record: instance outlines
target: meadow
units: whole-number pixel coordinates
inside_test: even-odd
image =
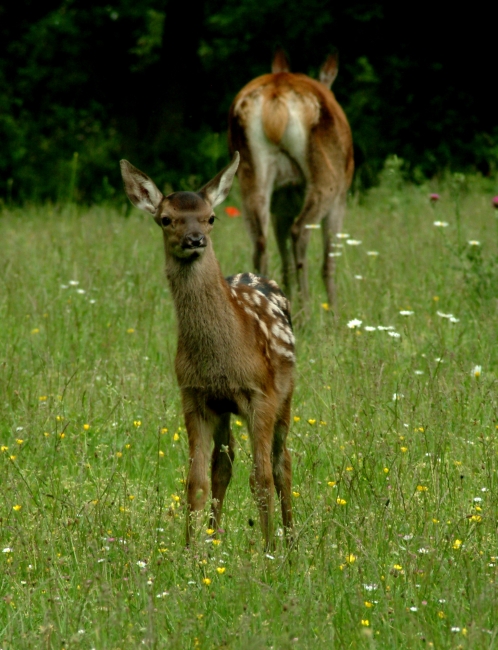
[[[337,242],[338,315],[327,305],[320,275],[320,231],[313,231],[309,254],[312,300],[305,315],[295,299],[297,368],[290,441],[297,545],[288,550],[279,529],[275,553],[266,554],[248,482],[251,463],[247,428],[233,416],[232,424],[237,443],[234,477],[226,498],[220,540],[202,539],[190,550],[184,548],[187,446],[173,364],[176,346],[175,315],[165,278],[161,232],[150,217],[120,204],[87,208],[71,204],[2,208],[0,215],[0,456],[2,497],[0,501],[0,648],[92,649],[165,648],[177,649],[406,648],[498,648],[497,431],[498,211],[491,206],[498,180],[452,175],[417,186],[403,182],[394,158],[376,189],[351,196],[343,235]],[[220,208],[212,239],[225,275],[251,270],[251,248],[241,219],[227,216],[225,206],[238,206],[237,189]],[[279,261],[272,241],[271,274],[279,281]]]

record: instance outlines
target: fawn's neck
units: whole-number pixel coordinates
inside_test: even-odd
[[[239,334],[238,322],[230,298],[229,291],[214,253],[211,242],[209,242],[201,257],[195,260],[186,262],[167,256],[166,263],[166,273],[171,289],[176,311],[178,326],[177,374],[181,385],[183,375],[186,383],[197,382],[204,386],[207,381],[215,381],[215,377],[226,377],[232,367],[236,366],[237,355],[236,351]]]

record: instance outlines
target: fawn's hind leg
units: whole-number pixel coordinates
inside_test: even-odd
[[[290,543],[292,540],[293,521],[292,516],[291,489],[292,474],[291,467],[291,457],[286,445],[286,441],[290,424],[290,416],[291,394],[286,401],[282,412],[275,425],[274,432],[272,455],[272,466],[274,482],[281,505],[282,518],[285,534]]]
[[[273,432],[275,421],[275,409],[273,405],[265,400],[257,400],[258,404],[254,405],[254,412],[248,421],[253,451],[253,467],[250,479],[250,483],[259,511],[261,527],[265,542],[265,548],[270,550],[274,546],[274,485],[271,458]]]

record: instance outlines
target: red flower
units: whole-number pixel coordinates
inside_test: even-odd
[[[492,206],[496,209],[498,210],[498,196],[494,196],[492,200]]]
[[[240,216],[240,212],[237,207],[232,206],[228,206],[225,208],[225,212],[229,217],[234,218]]]
[[[429,198],[432,203],[436,203],[440,198],[439,194],[435,193],[431,193],[429,196]]]

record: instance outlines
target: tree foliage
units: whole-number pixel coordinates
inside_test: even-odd
[[[67,199],[74,179],[79,199],[98,200],[110,197],[119,185],[117,160],[127,156],[165,183],[187,186],[198,181],[190,175],[209,176],[225,156],[226,115],[233,96],[250,79],[269,70],[273,49],[278,43],[287,49],[294,69],[314,76],[328,52],[336,48],[340,51],[340,74],[333,87],[352,124],[359,178],[366,183],[373,182],[387,155],[397,154],[406,160],[415,178],[433,174],[444,168],[493,171],[498,160],[498,131],[490,92],[492,83],[493,37],[480,15],[447,13],[443,7],[419,4],[407,10],[406,6],[381,1],[372,3],[286,0],[206,0],[195,5],[164,0],[124,0],[85,2],[81,0],[25,0],[22,15],[12,2],[0,6],[0,195],[26,199]]]

